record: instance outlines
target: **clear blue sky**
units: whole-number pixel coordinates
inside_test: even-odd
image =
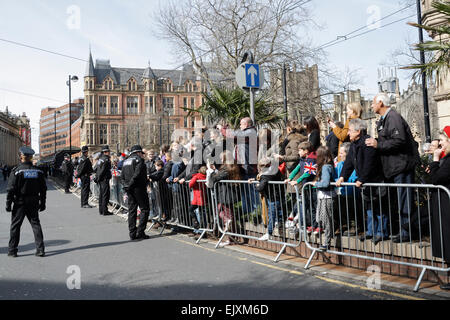
[[[145,68],[149,60],[154,68],[173,68],[183,63],[174,59],[169,45],[155,37],[151,16],[160,3],[156,0],[98,0],[94,1],[80,0],[41,1],[33,0],[16,1],[0,0],[0,38],[23,43],[87,60],[90,44],[94,58],[103,58],[110,59],[113,66]],[[0,41],[0,110],[4,111],[6,105],[15,114],[26,112],[31,119],[33,130],[33,147],[38,153],[39,115],[42,108],[49,106],[59,106],[68,100],[68,88],[65,84],[69,74],[84,77],[85,66],[84,62],[26,48]],[[334,46],[327,49],[330,64],[341,70],[348,66],[352,68],[360,68],[363,81],[361,87],[363,95],[369,96],[377,93],[377,69],[381,62],[385,61],[391,51],[403,45],[405,38],[417,39],[417,30],[406,25],[406,20]],[[365,25],[374,13],[367,13],[368,7],[379,11],[381,18],[405,6],[405,1],[391,0],[313,0],[308,5],[311,9],[316,21],[325,26],[323,30],[312,30],[307,35],[313,39],[314,45],[320,45]],[[74,14],[67,12],[73,4],[80,9],[80,28],[71,29],[67,25],[75,25]],[[381,26],[392,21],[415,13],[415,6],[408,11],[404,11],[382,22]],[[83,86],[81,81],[73,85],[72,98],[83,97]],[[9,92],[1,89],[13,90],[53,99],[45,99]],[[408,82],[400,77],[400,85],[403,90]],[[415,17],[408,20],[414,21]]]

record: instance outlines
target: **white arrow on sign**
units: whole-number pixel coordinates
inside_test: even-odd
[[[248,70],[248,74],[250,75],[251,79],[251,85],[254,86],[255,84],[255,78],[258,73],[258,72],[254,66],[251,66]]]

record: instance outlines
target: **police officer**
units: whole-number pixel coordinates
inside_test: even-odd
[[[112,177],[111,170],[110,151],[109,146],[104,146],[102,149],[102,154],[99,159],[96,165],[97,165],[96,175],[95,182],[99,184],[100,193],[99,198],[99,211],[100,215],[112,215],[112,213],[108,211],[108,205],[110,197],[110,193],[109,182]]]
[[[76,178],[81,179],[81,208],[92,208],[88,202],[90,191],[90,176],[93,171],[92,164],[88,156],[88,147],[83,145],[82,150],[82,155],[79,160],[79,164],[77,168],[77,174]]]
[[[74,167],[70,159],[70,155],[69,154],[65,154],[64,156],[64,160],[61,168],[64,180],[64,186],[66,195],[67,194],[71,193],[70,191],[70,187],[72,183],[73,174],[74,170]]]
[[[36,167],[32,165],[32,158],[34,151],[30,148],[24,146],[19,149],[21,164],[14,168],[8,182],[7,191],[6,212],[12,212],[8,257],[17,257],[17,250],[20,238],[20,229],[25,217],[29,220],[34,234],[36,249],[36,255],[41,257],[45,256],[43,236],[38,212],[46,210],[46,194],[47,188],[43,172]],[[14,202],[14,206],[11,207]]]
[[[131,240],[140,240],[150,238],[144,232],[148,221],[149,211],[149,199],[147,193],[147,170],[144,159],[144,154],[140,145],[136,145],[131,148],[131,153],[128,159],[124,161],[121,176],[121,182],[125,191],[126,191],[128,198],[129,210],[128,217],[129,235]],[[141,211],[139,225],[140,226],[136,227],[137,213],[137,207],[139,206]]]

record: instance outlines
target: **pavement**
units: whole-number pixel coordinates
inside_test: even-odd
[[[281,255],[281,261],[277,263],[272,262],[274,254],[263,250],[253,249],[243,246],[231,246],[214,250],[215,241],[203,240],[198,244],[185,234],[166,232],[159,236],[159,232],[149,231],[150,239],[137,242],[129,241],[127,224],[121,215],[99,216],[98,208],[81,209],[79,197],[66,193],[48,180],[47,211],[40,214],[46,247],[46,258],[34,257],[35,247],[29,222],[24,220],[18,258],[7,258],[9,235],[10,214],[0,204],[0,300],[31,300],[36,299],[63,300],[90,300],[94,299],[123,300],[133,299],[160,300],[340,300],[391,300],[448,299],[450,295],[440,294],[425,282],[418,293],[414,293],[407,283],[397,286],[391,284],[392,279],[382,278],[381,289],[369,289],[366,285],[367,276],[356,270],[339,269],[335,266],[315,265],[309,270],[302,269],[306,261],[285,255]],[[0,203],[5,203],[5,183],[0,181]]]

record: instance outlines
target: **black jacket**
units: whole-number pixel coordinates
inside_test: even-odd
[[[69,160],[64,160],[62,164],[62,173],[66,176],[71,176],[73,175],[74,167],[71,161]]]
[[[331,132],[326,138],[326,143],[333,157],[334,158],[338,156],[339,144],[340,141],[339,140],[333,132]]]
[[[440,185],[444,186],[449,189],[450,189],[450,153],[443,158],[438,162],[432,162],[430,165],[430,170],[431,180],[434,185]]]
[[[92,164],[89,158],[83,155],[79,160],[79,164],[77,168],[77,174],[76,178],[79,178],[87,176],[88,178],[92,173],[93,171]]]
[[[313,146],[313,151],[316,151],[320,145],[320,131],[316,129],[312,131],[311,132],[308,139],[310,139],[309,140]]]
[[[144,160],[135,153],[134,153],[129,156],[129,158],[124,161],[120,178],[121,179],[121,183],[125,190],[129,190],[135,188],[145,188],[147,184],[147,168],[145,164]]]
[[[148,175],[156,171],[155,165],[156,161],[160,160],[160,158],[156,156],[151,160],[144,161],[147,168],[147,175]]]
[[[23,163],[13,169],[8,181],[7,192],[7,207],[11,206],[13,202],[19,205],[28,205],[32,206],[45,205],[46,201],[46,194],[47,188],[45,180],[44,173],[36,167],[30,162]]]
[[[271,202],[278,201],[285,201],[284,196],[285,198],[285,186],[280,184],[269,184],[270,181],[283,181],[284,177],[278,169],[277,173],[272,175],[268,175],[262,174],[260,178],[259,184],[256,185],[255,189],[263,195]]]
[[[96,179],[98,182],[103,181],[109,180],[112,178],[111,169],[111,164],[110,159],[107,155],[102,154],[99,159],[96,165],[97,165],[96,175]]]
[[[346,181],[348,180],[354,170],[356,170],[357,180],[363,183],[375,183],[383,181],[383,174],[379,155],[376,148],[366,146],[365,140],[371,136],[366,135],[360,137],[356,142],[352,142],[340,175]]]
[[[224,204],[225,205],[230,206],[240,201],[240,185],[231,183],[222,183],[218,185],[216,190],[218,203]],[[222,166],[217,172],[212,174],[211,177],[212,185],[221,180],[229,180],[229,173],[226,168],[227,167]]]
[[[383,167],[384,176],[389,179],[400,173],[409,171],[414,169],[416,165],[420,163],[420,157],[418,151],[418,146],[413,137],[409,126],[400,114],[394,110],[390,110],[384,118],[377,123],[378,139],[378,144],[377,148],[381,157],[381,160]]]

